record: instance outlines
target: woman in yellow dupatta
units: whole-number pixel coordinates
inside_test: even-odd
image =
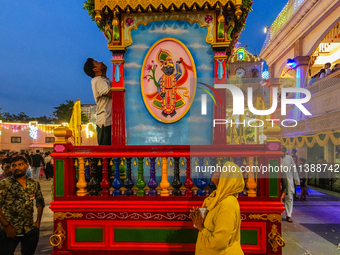
[[[198,208],[192,210],[190,216],[199,231],[196,244],[196,250],[195,255],[244,255],[240,243],[240,224],[241,226],[240,209],[237,198],[239,192],[243,191],[244,187],[244,182],[242,173],[239,167],[235,164],[230,162],[225,162],[223,170],[227,169],[227,172],[215,172],[212,177],[212,181],[216,184],[217,188],[210,196],[205,199],[202,207],[207,209],[207,214],[203,220],[200,214]]]

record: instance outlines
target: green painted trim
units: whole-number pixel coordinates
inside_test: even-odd
[[[142,242],[165,243],[196,243],[198,232],[198,230],[194,229],[154,229],[156,228],[150,229],[146,229],[140,228],[136,229],[132,229],[114,228],[114,242]]]
[[[75,228],[75,242],[103,242],[103,228]]]
[[[56,160],[55,163],[55,181],[56,185],[55,190],[55,196],[58,197],[64,197],[64,160]]]
[[[256,230],[241,230],[241,244],[244,245],[258,245],[258,231]]]
[[[270,159],[269,162],[270,169],[272,169],[273,170],[269,171],[269,197],[272,198],[278,198],[279,194],[279,180],[278,182],[279,173],[274,171],[273,172],[274,168],[279,166],[279,160],[275,159]]]

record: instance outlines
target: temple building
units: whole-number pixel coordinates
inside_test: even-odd
[[[340,106],[340,74],[339,70],[340,56],[340,2],[331,0],[316,1],[312,0],[290,0],[283,9],[269,29],[261,52],[260,57],[266,61],[269,67],[270,79],[272,77],[271,88],[278,87],[279,92],[283,87],[306,88],[311,93],[311,99],[304,106],[312,115],[305,115],[293,105],[287,105],[287,116],[281,116],[281,109],[279,104],[273,118],[278,119],[292,119],[297,121],[297,126],[281,129],[281,143],[291,149],[296,148],[300,157],[306,158],[309,163],[315,162],[323,155],[328,164],[340,162],[340,116],[339,112]],[[303,93],[296,93],[296,97],[304,98]],[[287,98],[294,98],[294,93]],[[330,69],[328,69],[327,63],[330,63]]]
[[[0,119],[0,151],[4,151],[8,152],[12,151],[21,152],[26,152],[24,151],[32,152],[39,149],[42,152],[53,151],[53,145],[57,140],[53,133],[54,129],[59,127],[63,125],[68,127],[68,123],[63,123],[62,125],[50,124],[41,124],[35,121],[32,121],[28,123],[18,123],[2,122]],[[81,140],[83,145],[97,145],[97,142],[95,126],[91,123],[86,125],[82,125],[81,134]]]

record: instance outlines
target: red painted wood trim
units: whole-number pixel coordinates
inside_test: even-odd
[[[189,157],[187,156],[197,157],[201,156],[208,157],[216,157],[229,156],[236,157],[241,155],[244,157],[263,157],[278,158],[282,155],[281,151],[265,151],[265,145],[205,145],[199,146],[179,145],[159,146],[155,145],[143,146],[124,146],[126,145],[119,146],[115,146],[70,146],[67,152],[63,152],[59,153],[55,152],[51,156],[55,158],[64,157],[107,157],[162,157]],[[120,94],[124,92],[116,92]]]
[[[227,97],[226,90],[218,89],[217,92],[221,99],[222,103],[222,106],[218,101],[216,106],[215,104],[214,106],[214,119],[225,119],[226,117],[226,112],[227,106],[226,101]],[[226,144],[227,142],[226,129],[224,125],[217,125],[216,127],[212,127],[213,129],[213,144]],[[225,59],[222,64],[224,72],[222,80],[218,79],[217,71],[218,69],[218,64],[217,60],[214,60],[214,83],[217,84],[226,84],[226,71],[227,71],[225,67],[226,65],[226,59]]]
[[[125,91],[112,91],[112,140],[111,144],[114,145],[118,146],[125,145]]]
[[[150,201],[148,202],[135,200],[132,204],[131,201],[55,201],[51,202],[50,210],[55,211],[87,211],[91,212],[95,211],[102,212],[106,211],[116,212],[120,212],[124,211],[129,212],[189,212],[190,209],[197,206],[200,207],[202,206],[202,201]],[[260,201],[262,202],[254,201],[239,201],[241,213],[276,213],[281,214],[285,209],[283,205],[280,201]]]

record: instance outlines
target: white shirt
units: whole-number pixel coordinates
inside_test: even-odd
[[[283,175],[286,175],[288,190],[288,194],[294,194],[295,190],[294,186],[294,182],[295,180],[295,185],[300,185],[300,182],[298,174],[298,169],[296,169],[296,166],[292,156],[288,155],[284,156],[286,157],[281,158],[281,165],[282,173],[281,171],[282,178],[286,177]],[[288,166],[289,171],[288,172],[284,172],[285,168],[286,170]]]
[[[330,73],[331,75],[331,70],[332,69],[328,68],[327,67],[325,76],[329,75]]]
[[[112,98],[105,96],[110,90],[112,86],[112,82],[107,78],[99,76],[95,77],[91,80],[91,81],[94,98],[96,102],[97,106],[96,113],[96,123],[99,127],[112,125]]]

